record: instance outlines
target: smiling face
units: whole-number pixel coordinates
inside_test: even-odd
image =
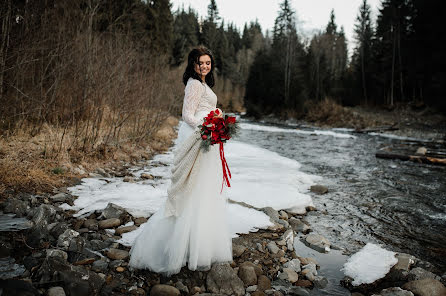
[[[204,82],[205,77],[211,70],[212,65],[210,56],[208,55],[203,55],[199,57],[198,65],[196,63],[194,69],[200,77],[201,77],[203,82]]]

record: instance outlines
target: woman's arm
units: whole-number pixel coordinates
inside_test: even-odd
[[[205,88],[199,81],[195,79],[190,79],[185,88],[185,95],[183,104],[182,115],[183,120],[193,128],[195,128],[202,123],[202,119],[196,119],[194,115],[199,104],[200,100]]]

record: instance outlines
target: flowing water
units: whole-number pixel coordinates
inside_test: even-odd
[[[421,146],[432,145],[414,139],[394,138],[365,134],[354,134],[347,130],[340,129],[313,133],[313,129],[307,128],[298,133],[294,132],[295,127],[269,126],[254,122],[242,121],[251,127],[241,129],[238,140],[259,146],[296,160],[302,164],[301,171],[323,177],[321,184],[328,187],[329,193],[322,195],[313,195],[313,199],[318,211],[309,213],[306,218],[316,232],[325,236],[333,245],[350,253],[356,252],[367,242],[377,243],[389,250],[408,253],[434,264],[440,274],[446,272],[446,166],[423,164],[406,161],[379,159],[374,156],[379,149],[410,149],[414,151]],[[341,134],[354,136],[347,138],[333,136],[333,131],[337,135]],[[444,143],[439,143],[438,146],[444,149]]]

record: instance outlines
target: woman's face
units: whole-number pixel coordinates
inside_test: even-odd
[[[211,59],[209,55],[203,55],[199,57],[199,61],[197,65],[196,63],[194,69],[200,77],[204,78],[211,70],[212,65],[211,64]]]

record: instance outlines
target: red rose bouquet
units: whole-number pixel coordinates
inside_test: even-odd
[[[226,141],[232,138],[237,133],[238,129],[238,123],[234,116],[223,115],[219,109],[210,112],[203,120],[203,124],[199,126],[201,136],[202,140],[201,146],[205,151],[209,151],[210,145],[219,144],[220,146],[220,157],[222,162],[223,172],[223,180],[222,189],[225,182],[228,187],[230,187],[229,179],[231,176],[228,165],[224,156],[224,152],[223,145]]]

